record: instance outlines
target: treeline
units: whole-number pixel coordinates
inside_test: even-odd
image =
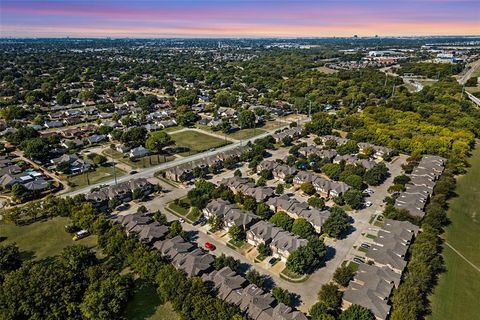
[[[5,319],[120,319],[126,303],[130,297],[134,285],[133,276],[156,286],[163,302],[171,301],[174,308],[183,319],[243,319],[238,310],[213,296],[206,286],[197,278],[187,279],[186,275],[176,270],[166,261],[162,260],[157,251],[151,250],[133,236],[128,236],[119,225],[115,225],[80,196],[73,198],[53,198],[46,202],[40,201],[36,202],[36,207],[49,212],[48,216],[64,215],[71,218],[75,226],[87,229],[98,235],[98,246],[106,256],[101,259],[96,258],[95,253],[90,249],[80,246],[67,247],[59,257],[39,262],[28,262],[20,263],[18,249],[7,249],[10,254],[4,255],[5,248],[1,247],[2,258],[0,262],[2,268],[0,288],[0,314],[5,315]],[[10,268],[5,271],[5,265]]]
[[[423,76],[429,78],[440,78],[449,77],[456,74],[460,73],[463,69],[464,65],[460,63],[455,64],[443,63],[414,62],[410,62],[402,65],[398,70],[398,74],[402,75],[409,74],[413,74],[419,76]]]
[[[421,231],[416,238],[409,251],[410,257],[406,270],[403,276],[403,281],[393,295],[392,302],[393,302],[391,320],[412,320],[422,318],[429,313],[429,303],[428,296],[432,291],[437,282],[439,273],[445,271],[443,259],[441,255],[442,247],[442,240],[440,236],[443,232],[443,228],[449,223],[447,216],[448,205],[447,200],[454,195],[455,183],[454,175],[452,169],[447,169],[437,182],[434,190],[434,194],[426,208],[425,212],[426,214],[421,224]],[[404,216],[397,216],[396,218],[402,220],[407,218]]]

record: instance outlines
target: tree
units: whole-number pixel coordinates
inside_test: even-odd
[[[110,210],[113,210],[117,207],[122,204],[122,201],[117,198],[113,198],[108,201],[108,206]]]
[[[362,306],[356,304],[352,304],[345,310],[340,314],[339,320],[373,320],[376,318],[375,317],[372,312],[368,309]]]
[[[278,195],[280,195],[284,193],[284,185],[281,183],[277,184],[277,185],[275,189],[275,193]]]
[[[265,178],[261,177],[257,180],[256,185],[258,187],[265,186],[267,182],[267,180]]]
[[[268,221],[279,227],[287,231],[291,231],[293,225],[294,219],[292,218],[286,213],[282,211],[279,211],[273,215]]]
[[[314,197],[310,197],[307,201],[308,204],[313,207],[322,210],[326,209],[325,208],[325,203],[324,199],[317,196],[312,196]]]
[[[215,270],[219,270],[225,267],[228,267],[233,271],[237,272],[240,266],[241,262],[237,260],[230,256],[226,256],[223,252],[220,256],[216,256],[215,258],[214,265]]]
[[[316,237],[311,237],[308,241],[307,245],[301,247],[296,250],[287,258],[286,267],[290,270],[297,273],[302,274],[312,271],[317,268],[320,264],[326,253],[326,248],[323,241]]]
[[[321,167],[321,171],[325,173],[327,176],[333,180],[339,180],[340,176],[342,172],[342,168],[340,164],[334,163],[328,163]]]
[[[243,229],[239,226],[238,225],[234,225],[230,227],[228,233],[231,238],[235,241],[239,241],[244,239],[245,237],[245,233]]]
[[[254,113],[252,111],[248,110],[242,110],[239,115],[238,118],[238,122],[241,129],[247,128],[251,128],[255,127],[256,117]]]
[[[208,223],[209,223],[211,227],[211,231],[214,232],[218,231],[219,230],[223,227],[223,222],[221,218],[216,216],[213,216],[208,219]]]
[[[352,140],[348,140],[345,144],[338,146],[336,150],[337,150],[338,154],[341,155],[354,154],[358,152],[358,149],[357,142]]]
[[[400,176],[396,176],[393,181],[395,185],[396,184],[400,184],[403,185],[407,184],[411,180],[409,176],[405,175],[398,175]]]
[[[272,296],[276,299],[278,303],[283,303],[284,305],[292,307],[293,301],[291,293],[288,290],[280,288],[281,287],[276,287],[272,289]]]
[[[23,201],[27,194],[27,190],[26,189],[23,185],[19,183],[15,183],[12,187],[11,189],[12,195],[15,200]]]
[[[340,285],[344,287],[346,287],[355,274],[355,272],[352,267],[351,268],[349,264],[345,266],[341,266],[337,268],[333,276],[333,279]]]
[[[333,283],[328,283],[323,285],[318,293],[318,297],[319,301],[323,303],[330,309],[336,310],[340,307],[342,296],[342,292],[340,292],[338,287]]]
[[[267,204],[263,202],[262,202],[257,205],[255,212],[261,219],[266,220],[270,219],[270,218],[272,215],[272,213]]]
[[[242,176],[242,172],[238,169],[237,168],[234,172],[234,176],[237,177],[241,177]]]
[[[56,100],[59,105],[64,105],[70,103],[71,97],[69,93],[63,90],[59,92],[58,93],[56,96]]]
[[[295,234],[299,236],[301,238],[307,239],[310,237],[315,235],[315,230],[314,228],[306,219],[302,218],[297,218],[293,223],[291,231]]]
[[[271,255],[271,250],[269,246],[264,243],[260,243],[257,247],[257,252],[258,250],[259,254],[265,257]]]
[[[187,127],[192,125],[197,121],[198,121],[200,117],[195,113],[191,111],[188,111],[178,116],[177,117],[177,121],[179,125]]]
[[[317,302],[311,307],[309,312],[311,319],[312,320],[335,320],[335,317],[329,313],[329,310],[327,306],[322,302]]]
[[[17,270],[16,269],[21,268],[22,262],[19,249],[16,244],[8,244],[6,245],[0,245],[0,285],[3,281],[4,277],[7,273]]]
[[[350,219],[344,210],[338,207],[334,207],[330,209],[331,213],[329,217],[325,222],[322,227],[323,231],[327,233],[331,237],[339,238],[345,231],[347,231],[350,226]]]
[[[251,283],[261,288],[264,288],[266,283],[266,279],[265,276],[260,274],[256,269],[252,268],[250,268],[245,275],[245,278]]]
[[[181,223],[177,220],[174,220],[170,225],[169,232],[167,235],[168,240],[177,236],[182,236],[180,237],[185,238],[186,234],[183,230]]]
[[[344,192],[344,193],[342,197],[349,206],[354,209],[359,209],[363,207],[364,201],[363,195],[361,191],[355,189],[351,189]]]
[[[133,282],[132,277],[117,275],[119,274],[112,273],[107,277],[94,282],[87,288],[80,307],[83,316],[87,319],[106,319],[118,318],[122,311],[129,295]]]
[[[305,194],[309,195],[311,195],[315,194],[316,190],[315,189],[310,181],[305,181],[307,182],[303,182],[300,186],[300,188]]]
[[[99,154],[95,154],[92,159],[95,164],[97,165],[101,165],[106,163],[107,162],[107,158],[104,156]]]
[[[349,175],[349,176],[345,178],[344,182],[351,187],[357,189],[357,190],[361,190],[363,185],[363,178],[360,176],[353,174],[354,175]]]
[[[380,184],[387,178],[389,174],[388,169],[384,163],[380,163],[375,166],[371,169],[366,171],[365,176],[364,174],[364,179],[367,184],[375,186]]]
[[[28,158],[38,160],[42,160],[46,158],[50,153],[51,148],[50,147],[43,138],[34,138],[26,140],[20,144],[20,147]]]
[[[168,221],[166,215],[161,213],[158,209],[154,214],[153,216],[154,220],[158,222],[159,224],[166,225]]]
[[[163,131],[158,131],[154,132],[150,132],[145,142],[145,147],[152,152],[159,154],[160,154],[165,147],[174,143],[174,142],[170,135],[169,135]]]

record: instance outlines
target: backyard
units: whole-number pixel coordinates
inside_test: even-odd
[[[220,147],[231,143],[213,136],[196,131],[192,130],[187,130],[170,135],[175,142],[175,147],[182,147],[187,149],[184,152],[178,153],[183,156],[186,156],[194,154],[205,151],[210,149]]]
[[[31,259],[40,260],[60,254],[64,248],[75,244],[79,244],[91,247],[95,247],[97,243],[97,236],[91,235],[83,239],[76,241],[72,241],[72,235],[66,232],[64,226],[70,223],[70,219],[65,217],[56,217],[49,220],[35,222],[29,225],[19,226],[12,224],[0,223],[0,236],[6,238],[1,244],[6,244],[15,242],[19,247],[26,259]]]
[[[438,284],[430,298],[432,313],[427,319],[431,320],[452,319],[450,320],[477,319],[480,312],[480,305],[477,300],[480,295],[480,272],[468,263],[448,246],[444,244],[443,255],[445,261],[447,272],[441,275]],[[480,267],[480,252],[479,248],[480,238],[480,197],[480,149],[478,144],[470,159],[471,166],[468,170],[467,174],[458,178],[456,192],[458,196],[450,201],[450,208],[448,214],[451,223],[446,229],[445,240],[475,266]]]

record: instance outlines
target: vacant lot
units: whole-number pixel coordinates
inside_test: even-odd
[[[107,156],[112,158],[135,169],[142,168],[147,168],[166,162],[170,161],[175,158],[171,156],[157,155],[151,155],[140,158],[134,160],[128,157],[126,157],[121,153],[115,150],[108,148],[103,151],[102,153]]]
[[[266,132],[265,130],[258,128],[247,128],[249,129],[244,129],[236,131],[228,135],[230,137],[237,140],[246,139],[248,139]]]
[[[125,318],[129,320],[178,320],[180,318],[172,308],[171,304],[168,302],[163,305],[156,291],[152,286],[145,284],[136,284],[137,286],[134,295],[128,303],[125,312]]]
[[[208,150],[212,148],[217,148],[229,144],[230,142],[220,139],[216,137],[192,130],[188,130],[170,135],[175,142],[175,147],[183,147],[188,149],[179,155],[186,156]]]
[[[32,224],[24,226],[18,226],[11,224],[0,224],[0,235],[7,238],[2,243],[6,244],[14,242],[18,245],[20,249],[25,256],[25,258],[39,260],[60,254],[63,248],[76,244],[81,244],[90,247],[96,246],[97,241],[97,237],[92,235],[78,241],[72,241],[72,235],[64,231],[64,226],[70,223],[70,219],[63,217],[56,217],[50,220],[36,222]]]
[[[112,166],[98,166],[95,171],[80,174],[75,176],[70,177],[66,178],[72,187],[72,190],[78,189],[86,186],[94,184],[113,179],[114,175]],[[115,167],[116,176],[119,177],[125,174],[125,172]]]
[[[431,297],[432,315],[427,319],[434,320],[449,319],[453,320],[470,319],[477,319],[480,312],[480,304],[478,300],[480,293],[480,273],[466,262],[449,247],[444,246],[443,256],[446,264],[447,272],[440,276],[439,283]],[[449,217],[452,223],[446,229],[445,240],[475,265],[480,267],[480,252],[479,248],[480,238],[480,149],[478,145],[470,160],[472,166],[466,175],[459,178],[456,191],[458,197],[450,201]]]

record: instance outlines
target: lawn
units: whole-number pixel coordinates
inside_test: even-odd
[[[261,128],[246,128],[248,129],[244,129],[236,131],[228,135],[229,137],[237,140],[248,139],[266,132],[266,131]]]
[[[154,287],[150,285],[137,282],[134,294],[128,303],[125,312],[125,318],[129,320],[179,320],[180,318],[174,310],[169,302],[163,304]]]
[[[72,186],[72,190],[78,189],[86,186],[102,182],[108,180],[112,179],[114,177],[113,170],[113,166],[100,166],[94,171],[73,176],[67,178],[68,183]],[[115,167],[116,175],[118,177],[125,175],[125,172]]]
[[[171,137],[175,142],[175,147],[184,147],[188,150],[178,154],[183,156],[187,156],[208,150],[212,148],[217,148],[231,143],[213,136],[196,131],[192,130],[187,130],[181,132],[172,134]]]
[[[64,226],[70,223],[70,219],[63,217],[56,217],[49,220],[36,222],[32,224],[23,226],[17,226],[13,224],[0,223],[0,235],[7,238],[1,243],[6,244],[15,242],[24,253],[27,258],[39,260],[60,254],[64,248],[75,244],[79,244],[91,247],[95,247],[97,243],[97,236],[91,235],[83,239],[74,242],[71,235],[65,231]]]
[[[480,304],[478,300],[480,293],[480,273],[460,257],[449,247],[444,246],[443,256],[446,264],[447,272],[441,275],[438,284],[430,298],[431,302],[432,315],[428,317],[429,320],[452,319],[477,319],[480,312]],[[468,169],[467,174],[458,178],[456,192],[458,196],[450,201],[450,207],[448,214],[451,223],[446,229],[445,238],[448,243],[461,253],[476,266],[480,266],[480,252],[479,248],[480,238],[480,149],[478,144],[470,160],[472,167]]]
[[[333,74],[338,72],[338,70],[333,69],[323,66],[315,68],[316,70],[326,74]]]
[[[152,155],[143,157],[136,160],[133,160],[128,157],[124,157],[124,155],[117,151],[109,148],[103,151],[103,154],[112,158],[129,166],[133,168],[146,168],[170,161],[175,158],[171,156],[157,155]]]

